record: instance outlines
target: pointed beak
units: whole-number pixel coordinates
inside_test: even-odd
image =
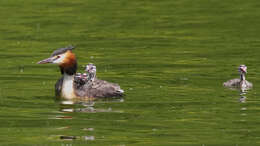
[[[245,73],[247,73],[247,68],[243,67],[239,69],[241,70],[241,71]]]
[[[38,62],[37,64],[43,64],[52,63],[53,62],[53,58],[51,57],[46,59],[45,59]]]

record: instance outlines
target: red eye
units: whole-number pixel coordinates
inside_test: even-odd
[[[60,58],[60,56],[57,56],[57,58]]]

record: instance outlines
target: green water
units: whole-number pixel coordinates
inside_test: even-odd
[[[91,145],[115,145],[119,146],[136,145],[213,145],[244,146],[260,145],[260,101],[259,97],[260,67],[259,57],[260,53],[260,2],[256,0],[195,0],[69,0],[1,0],[0,5],[0,67],[0,145],[58,145],[62,146]],[[97,64],[98,78],[118,83],[126,92],[124,99],[104,100],[99,100],[92,103],[78,103],[71,105],[63,105],[58,101],[54,101],[54,84],[60,76],[59,69],[54,65],[38,65],[36,62],[49,56],[54,49],[71,45],[77,46],[75,52],[78,58],[79,72],[83,72],[83,66],[90,62]],[[248,92],[244,103],[239,102],[239,91],[222,88],[222,83],[229,79],[238,77],[237,68],[240,64],[246,64],[248,68],[247,79],[254,83],[254,88]],[[70,135],[67,140],[61,139]],[[76,139],[68,141],[71,137]]]

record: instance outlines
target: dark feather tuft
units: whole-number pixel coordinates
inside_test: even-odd
[[[52,53],[51,57],[61,54],[62,54],[68,51],[68,50],[72,50],[76,47],[72,46],[69,46],[65,48],[60,48],[56,50]]]

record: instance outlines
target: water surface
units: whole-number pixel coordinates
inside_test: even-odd
[[[216,0],[185,0],[179,1],[165,0],[161,1],[153,0],[110,1],[106,0],[66,0],[62,1],[42,0],[2,0],[0,4],[0,40],[1,46],[0,63],[1,67],[0,74],[0,136],[1,145],[130,145],[260,145],[259,92],[259,80],[260,32],[259,28],[260,20],[259,1],[226,0],[221,2]],[[83,72],[83,66],[90,62],[96,64],[99,78],[113,82],[118,82],[127,94],[123,99],[101,100],[90,102],[64,103],[54,100],[54,84],[60,76],[59,69],[54,65],[38,65],[36,62],[49,56],[54,49],[71,45],[78,47],[75,51],[78,59],[79,71]],[[254,83],[254,88],[246,94],[246,101],[241,104],[239,91],[222,88],[222,83],[229,79],[238,77],[237,67],[241,64],[246,64],[248,68],[247,79]]]

